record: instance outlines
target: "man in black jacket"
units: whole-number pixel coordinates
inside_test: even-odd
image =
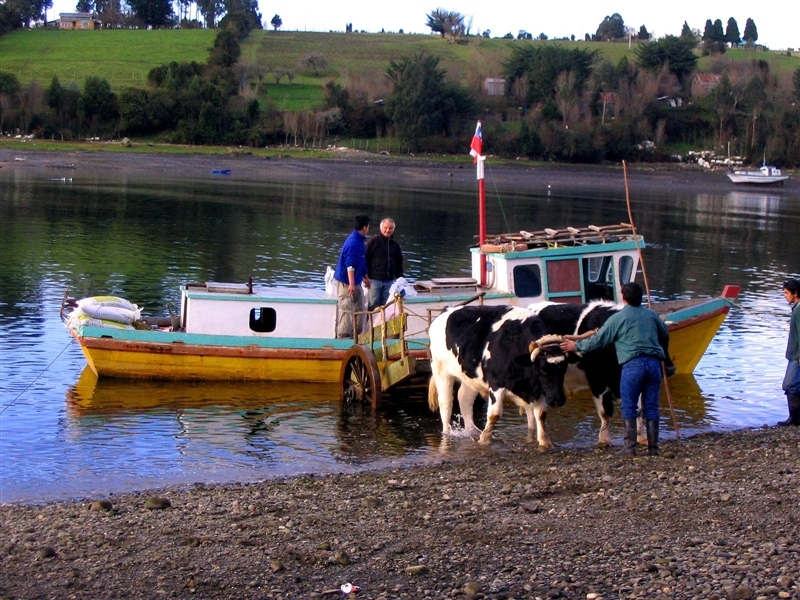
[[[366,248],[366,257],[368,277],[371,283],[368,293],[368,309],[371,310],[388,302],[389,298],[389,291],[396,279],[403,276],[403,258],[400,246],[394,239],[395,222],[390,218],[384,218],[380,224],[379,233],[367,241]]]

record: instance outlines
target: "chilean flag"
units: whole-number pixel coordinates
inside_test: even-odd
[[[482,134],[481,123],[482,122],[478,121],[475,133],[472,139],[470,146],[470,154],[473,158],[473,162],[477,162],[478,157],[482,155]]]

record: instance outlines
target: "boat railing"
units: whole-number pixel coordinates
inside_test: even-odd
[[[426,332],[434,318],[449,308],[467,305],[476,302],[482,306],[486,292],[479,292],[473,296],[461,301],[445,307],[426,307],[424,314],[409,310],[408,305],[403,302],[403,297],[398,294],[386,304],[372,310],[352,312],[353,322],[357,329],[359,318],[366,316],[370,325],[367,330],[356,335],[356,343],[368,345],[374,349],[379,343],[381,352],[382,362],[386,362],[390,356],[405,359],[409,351],[406,338]],[[425,328],[419,331],[407,332],[409,316],[419,317],[425,324]],[[380,318],[379,323],[375,324],[375,316]]]

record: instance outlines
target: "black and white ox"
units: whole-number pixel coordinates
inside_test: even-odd
[[[614,414],[614,402],[620,398],[620,382],[622,369],[618,362],[615,348],[613,344],[582,354],[575,364],[570,359],[570,371],[567,377],[567,388],[589,386],[601,423],[598,445],[611,446],[609,420]],[[606,301],[594,301],[587,304],[557,303],[545,302],[529,305],[528,309],[541,318],[550,334],[563,335],[580,335],[598,329],[614,314],[625,306]],[[638,437],[640,442],[646,442],[646,438],[640,418]],[[664,350],[667,360],[667,373],[674,369],[666,346]]]
[[[459,382],[458,398],[465,429],[469,431],[477,429],[473,419],[473,404],[478,393],[487,399],[487,422],[479,438],[479,443],[488,444],[495,425],[503,410],[503,402],[507,398],[526,411],[529,432],[536,429],[538,443],[542,449],[553,447],[544,428],[547,406],[562,406],[565,401],[563,382],[567,367],[566,357],[558,346],[559,336],[548,336],[544,322],[528,309],[508,306],[463,306],[449,309],[434,320],[429,329],[432,375],[429,387],[429,405],[432,411],[439,408],[445,434],[451,433],[454,383]]]

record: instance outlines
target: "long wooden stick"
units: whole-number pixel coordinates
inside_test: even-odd
[[[622,160],[623,168],[627,209],[630,223],[639,256],[639,260],[645,285],[648,307],[652,306],[650,290],[645,268],[642,251],[636,231],[632,213],[627,173],[627,165],[625,160]],[[677,439],[680,439],[680,432],[675,413],[664,362],[661,363],[662,378],[670,411],[670,413]]]

